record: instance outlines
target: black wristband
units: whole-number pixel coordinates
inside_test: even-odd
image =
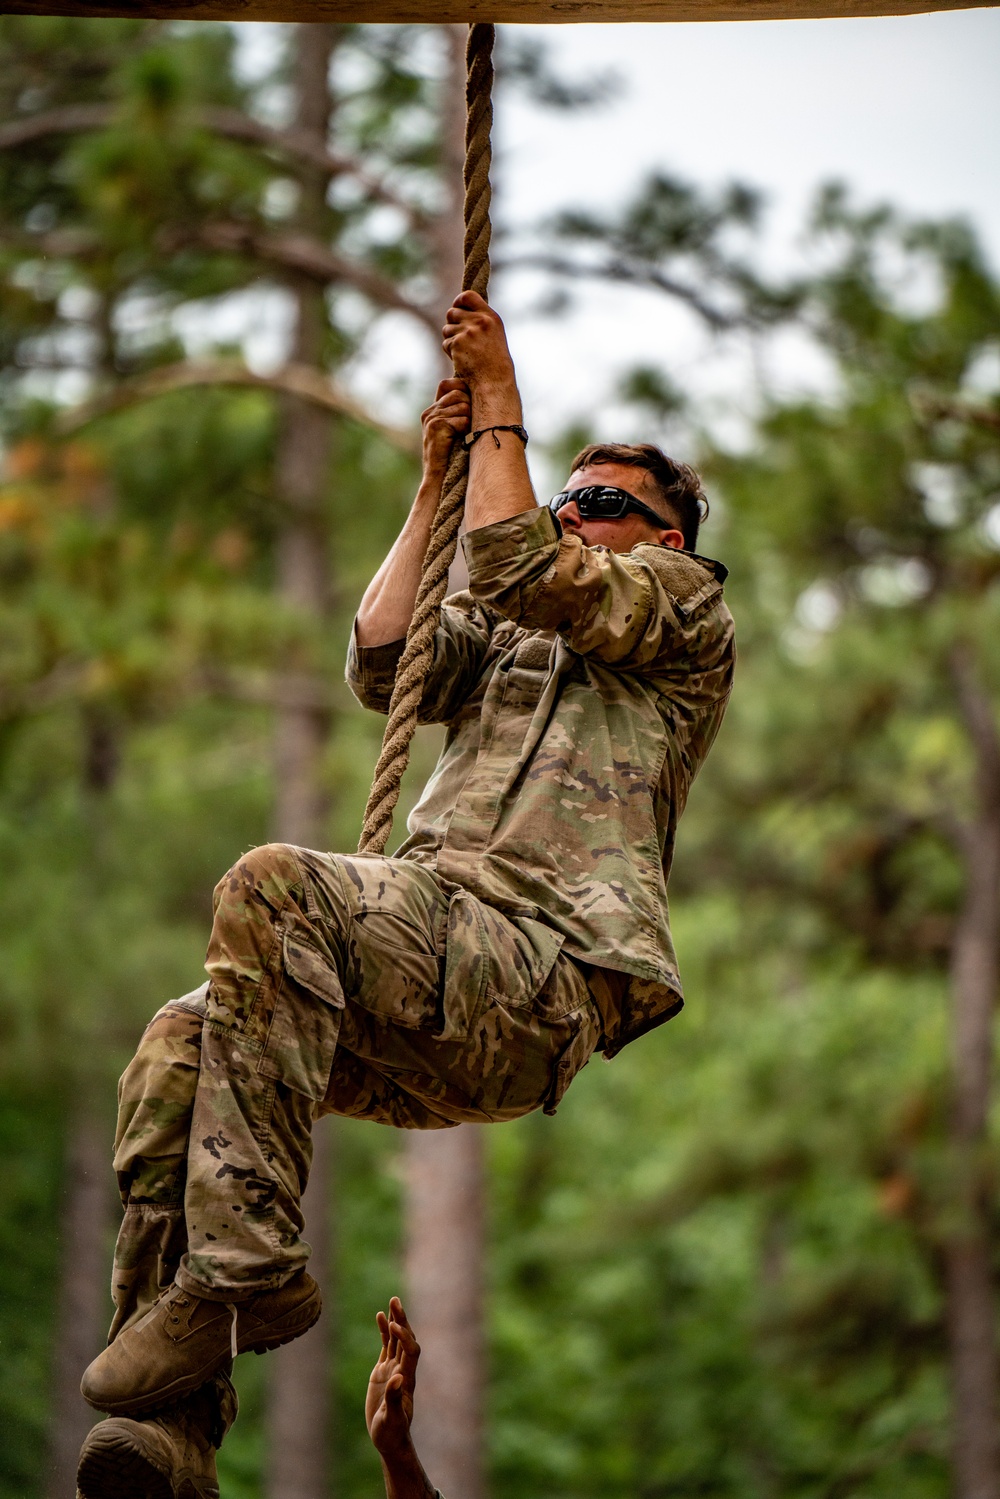
[[[521,424],[512,424],[510,425],[496,425],[473,431],[466,435],[464,441],[467,448],[471,447],[481,436],[488,432],[493,434],[495,446],[499,449],[501,445],[497,433],[503,431],[513,432],[522,442],[526,446],[529,440],[527,430]]]

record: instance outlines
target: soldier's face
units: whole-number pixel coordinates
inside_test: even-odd
[[[601,546],[622,554],[643,543],[658,543],[677,548],[683,548],[683,533],[670,527],[666,521],[660,530],[640,514],[630,513],[618,519],[585,519],[581,517],[575,503],[571,499],[557,513],[564,533],[577,535],[586,546]],[[633,466],[609,463],[593,465],[576,470],[570,476],[563,488],[569,492],[591,485],[610,485],[623,489],[645,503],[655,505],[655,498],[645,491],[645,473]]]

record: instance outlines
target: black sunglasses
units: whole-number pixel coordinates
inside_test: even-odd
[[[623,489],[613,486],[595,485],[558,493],[549,502],[549,508],[556,514],[571,501],[576,502],[581,519],[597,519],[608,520],[619,519],[630,513],[637,513],[660,529],[670,529],[669,523],[661,516]]]

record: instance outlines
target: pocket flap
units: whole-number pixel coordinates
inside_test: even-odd
[[[441,1040],[467,1036],[485,1004],[488,967],[485,927],[478,899],[459,889],[451,897],[448,910],[442,1028],[437,1034]]]
[[[285,967],[297,981],[324,1002],[338,1009],[344,1008],[345,998],[338,974],[330,962],[322,957],[293,931],[285,930],[283,937],[283,948]]]
[[[536,920],[520,917],[513,921],[462,889],[451,897],[448,913],[443,1027],[438,1034],[442,1040],[468,1036],[488,1003],[495,999],[511,1010],[529,1006],[550,974],[563,943],[563,937]]]
[[[523,916],[518,916],[510,923],[517,935],[516,940],[517,947],[525,962],[523,978],[527,1000],[533,1000],[548,978],[565,942],[565,937],[541,921]],[[493,981],[499,990],[501,981],[499,974]]]
[[[555,1114],[571,1082],[587,1063],[593,1051],[595,1039],[594,1028],[583,1024],[560,1056],[553,1070],[551,1086],[542,1113],[549,1115]]]
[[[257,1071],[318,1102],[325,1097],[338,1041],[341,1015],[345,1002],[338,975],[329,963],[294,931],[283,931],[283,952],[285,969],[263,1051],[257,1066]]]

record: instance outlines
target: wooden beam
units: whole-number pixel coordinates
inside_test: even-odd
[[[411,23],[418,22],[444,23],[482,21],[505,23],[637,22],[678,22],[825,18],[915,14],[932,11],[987,7],[995,0],[0,0],[0,13],[16,14],[236,21]]]

